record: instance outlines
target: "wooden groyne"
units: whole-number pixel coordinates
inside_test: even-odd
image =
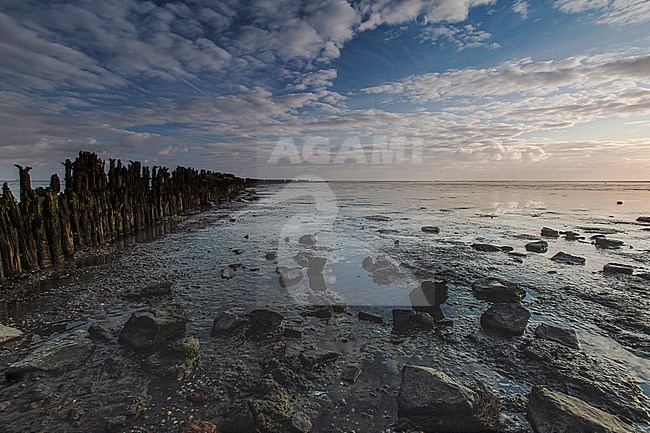
[[[250,184],[251,180],[238,178],[232,175],[178,167],[170,173],[167,168],[142,166],[138,161],[123,165],[121,161],[109,160],[109,166],[94,153],[81,152],[74,161],[65,160],[65,190],[61,191],[61,182],[56,174],[52,176],[49,188],[31,188],[30,167],[17,166],[20,178],[20,202],[5,183],[0,198],[0,283],[28,272],[47,268],[72,256],[77,252],[113,242],[120,236],[132,234],[141,229],[157,225],[164,219],[232,196]]]

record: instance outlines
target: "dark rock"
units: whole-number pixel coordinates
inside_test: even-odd
[[[279,280],[279,284],[283,287],[290,287],[294,286],[298,284],[302,281],[303,277],[303,273],[301,269],[282,269],[280,275]]]
[[[500,252],[501,248],[497,246],[489,244],[484,244],[476,243],[471,245],[473,249],[483,252]]]
[[[414,310],[431,313],[435,308],[437,306],[444,304],[448,299],[448,289],[446,281],[424,281],[420,287],[412,290],[409,294],[410,301]]]
[[[314,317],[322,319],[330,319],[332,316],[332,309],[328,306],[319,306],[307,312],[301,314],[302,316],[307,317]]]
[[[395,334],[406,334],[415,332],[419,330],[429,330],[434,328],[434,321],[430,314],[413,310],[395,309],[392,311],[393,317],[393,328],[392,332]]]
[[[212,327],[211,336],[216,337],[231,335],[243,326],[247,321],[239,314],[235,311],[229,310],[231,311],[225,311],[219,314],[215,320]]]
[[[312,369],[334,362],[339,356],[339,354],[335,352],[324,350],[313,350],[311,351],[304,352],[299,355],[300,361],[305,368]]]
[[[568,240],[572,241],[575,240],[579,240],[584,239],[584,236],[582,236],[578,233],[573,231],[565,231],[567,232],[563,232],[565,239]]]
[[[529,396],[529,402],[528,418],[537,433],[631,433],[635,431],[633,427],[624,423],[614,416],[590,405],[580,399],[558,392],[554,392],[540,386],[534,386]]]
[[[362,371],[359,367],[352,365],[348,365],[343,371],[341,375],[341,379],[344,381],[351,383],[355,383],[360,375]]]
[[[400,419],[407,418],[421,429],[427,432],[446,433],[463,433],[494,432],[497,428],[500,409],[497,398],[485,392],[477,392],[463,385],[457,383],[444,373],[431,368],[409,365],[405,365],[402,371],[402,381],[398,397],[398,415]]]
[[[131,316],[120,333],[119,341],[137,352],[143,352],[157,347],[184,333],[188,320],[184,309],[176,304],[163,307],[159,307],[154,309],[147,309],[135,312]]]
[[[283,336],[290,338],[302,338],[302,331],[297,329],[289,328],[285,328],[283,332]]]
[[[481,315],[481,326],[487,331],[499,335],[508,337],[522,335],[526,328],[531,313],[518,302],[516,303],[501,303],[493,305]]]
[[[107,342],[113,340],[113,336],[109,331],[99,324],[94,323],[89,327],[88,331],[92,340],[103,342]]]
[[[642,217],[638,217],[636,221],[638,222],[649,223],[650,223],[650,216],[646,217],[640,216]]]
[[[574,265],[585,265],[586,259],[581,257],[575,256],[563,252],[559,252],[550,259],[551,260],[560,263]]]
[[[253,339],[262,337],[273,332],[279,328],[284,318],[281,314],[270,310],[262,309],[258,309],[249,313],[249,320],[250,324],[246,332],[246,336]]]
[[[89,338],[89,333],[85,331],[76,331],[74,333],[49,340],[29,354],[23,359],[8,366],[6,372],[6,378],[9,380],[20,379],[29,374],[36,373],[60,374],[78,368],[94,353],[96,346]]]
[[[545,237],[554,238],[558,238],[561,236],[560,235],[559,231],[547,227],[543,227],[541,231],[541,236]]]
[[[358,319],[363,321],[367,321],[375,323],[382,324],[383,322],[383,316],[376,314],[364,311],[360,311],[358,314]]]
[[[366,216],[364,217],[366,220],[380,222],[386,222],[391,221],[391,218],[383,215],[372,215],[370,216]]]
[[[515,250],[514,249],[514,248],[510,246],[501,246],[500,245],[499,250],[503,252],[509,253]]]
[[[535,329],[535,336],[538,338],[554,341],[569,348],[579,350],[580,348],[580,344],[576,332],[572,330],[554,326],[548,324],[542,323]]]
[[[472,284],[472,289],[477,299],[485,300],[490,302],[507,303],[517,302],[526,296],[526,291],[518,286],[516,283],[511,282],[498,278],[491,277],[487,278],[483,278],[476,281]]]
[[[624,241],[602,238],[596,238],[595,243],[596,247],[604,249],[616,249],[620,248],[624,245]]]
[[[255,422],[253,415],[247,407],[238,407],[226,416],[223,423],[222,428],[223,433],[250,433],[255,431]]]
[[[130,299],[152,298],[169,296],[173,295],[176,284],[175,282],[162,282],[158,283],[154,283],[138,289],[126,292],[124,295],[125,298]]]
[[[525,247],[527,251],[537,253],[546,253],[548,250],[548,243],[545,241],[537,241],[535,242],[527,243]]]
[[[421,228],[421,231],[426,233],[439,234],[440,232],[440,228],[435,226],[425,226]]]
[[[299,243],[303,245],[310,246],[316,245],[317,239],[316,235],[312,234],[309,235],[304,235],[299,238]]]
[[[323,273],[327,260],[326,258],[319,257],[315,257],[309,262],[308,271],[308,275],[318,275]]]
[[[277,252],[273,251],[272,251],[270,252],[269,252],[265,255],[265,259],[268,260],[275,260],[277,257]]]
[[[228,267],[234,271],[235,271],[244,267],[242,263],[235,263],[233,264],[229,264]]]
[[[245,252],[244,251],[243,249],[235,248],[230,250],[237,255],[241,255]]]
[[[271,378],[265,378],[254,387],[260,394],[259,398],[254,398],[248,401],[248,405],[253,417],[255,424],[255,428],[251,430],[260,433],[309,433],[312,429],[311,421],[308,416],[298,410],[293,406],[291,395],[288,390]]]
[[[631,266],[623,264],[611,263],[607,263],[609,264],[604,265],[603,272],[606,273],[624,274],[628,275],[632,275],[634,272],[634,268]]]
[[[639,278],[650,281],[650,273],[642,273],[640,274],[635,275]]]
[[[186,378],[191,374],[195,362],[198,358],[200,348],[200,344],[197,338],[190,336],[176,341],[164,349],[148,357],[145,361],[145,367],[154,375],[171,380],[182,380]]]
[[[617,205],[622,205],[625,203],[622,201],[617,201]]]

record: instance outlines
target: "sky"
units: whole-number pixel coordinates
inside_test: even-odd
[[[14,163],[33,166],[32,179],[45,179],[81,150],[94,151],[104,158],[119,158],[172,167],[180,165],[223,171],[254,178],[295,178],[301,176],[333,180],[650,180],[650,0],[336,0],[314,1],[286,0],[88,1],[1,0],[0,5],[0,180],[16,179]]]

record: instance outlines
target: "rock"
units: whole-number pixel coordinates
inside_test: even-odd
[[[362,267],[367,271],[371,271],[374,265],[374,263],[372,257],[366,257],[362,262]]]
[[[191,420],[186,423],[184,428],[183,433],[217,433],[217,427],[213,424],[209,422],[197,420]]]
[[[440,232],[440,228],[435,226],[425,226],[421,228],[421,231],[426,233],[439,234]]]
[[[277,252],[273,251],[266,253],[265,258],[267,260],[275,260],[277,257]]]
[[[624,245],[623,241],[604,238],[597,238],[596,240],[595,238],[595,243],[596,247],[606,249],[616,249],[620,248]]]
[[[23,332],[15,328],[10,327],[0,324],[0,344],[5,343],[9,341],[21,338],[24,334]]]
[[[309,262],[308,271],[308,275],[318,275],[323,273],[327,260],[326,258],[319,257],[315,257]]]
[[[617,205],[622,205],[625,203],[622,201],[617,201]]]
[[[574,265],[585,265],[586,259],[581,257],[575,256],[563,252],[559,252],[550,259],[551,260],[560,263]]]
[[[311,251],[301,250],[292,258],[302,267],[309,267],[311,260],[315,257],[315,253]]]
[[[127,291],[124,295],[125,298],[130,299],[152,298],[169,296],[173,295],[176,284],[177,283],[168,281],[166,282],[154,283],[131,291]]]
[[[346,382],[351,383],[355,383],[360,375],[362,371],[358,366],[350,365],[348,365],[343,371],[341,375],[341,379]]]
[[[364,311],[360,311],[358,314],[358,319],[362,321],[367,321],[379,324],[383,324],[383,316],[376,314]]]
[[[561,236],[560,235],[559,231],[547,227],[543,227],[541,231],[541,236],[545,237],[554,238],[558,238]]]
[[[500,252],[501,248],[497,246],[489,244],[484,244],[476,243],[471,245],[472,248],[478,251],[485,252]]]
[[[245,334],[247,337],[255,339],[265,336],[273,332],[279,328],[284,318],[281,314],[270,310],[262,309],[258,309],[249,313],[249,320],[250,324]]]
[[[200,343],[197,338],[190,336],[176,341],[166,348],[148,357],[145,361],[145,367],[150,370],[152,374],[171,380],[182,380],[186,378],[191,374],[195,362],[198,358],[200,347]]]
[[[383,215],[372,215],[370,216],[366,216],[364,217],[366,220],[380,222],[386,222],[391,221],[391,218]]]
[[[291,328],[285,328],[283,332],[283,336],[290,338],[302,338],[302,331],[297,329]]]
[[[522,335],[526,328],[531,313],[518,302],[516,303],[498,303],[493,305],[481,315],[480,322],[482,327],[487,331],[506,337]]]
[[[99,324],[98,323],[94,323],[89,327],[88,331],[92,340],[103,342],[107,342],[112,340],[113,336],[110,331],[109,331]]]
[[[392,332],[396,334],[405,334],[412,333],[419,330],[430,330],[434,328],[434,321],[432,317],[429,313],[412,310],[396,309],[392,310],[393,318],[393,328]]]
[[[168,342],[174,338],[184,334],[188,320],[184,309],[178,305],[171,305],[152,309],[147,309],[134,312],[126,323],[119,336],[119,341],[137,352],[142,352],[150,350],[160,346]]]
[[[514,251],[514,248],[510,246],[499,246],[499,250],[503,252],[509,253]]]
[[[294,286],[298,284],[302,281],[303,277],[303,273],[301,269],[282,269],[280,273],[279,281],[280,287],[290,287]]]
[[[571,240],[569,241],[578,240],[584,239],[584,236],[582,236],[578,233],[573,231],[567,231],[563,233],[566,240]]]
[[[234,275],[233,274],[232,270],[229,268],[224,268],[223,270],[222,268],[221,275],[222,279],[232,279]]]
[[[527,251],[537,253],[546,253],[548,250],[548,243],[545,241],[537,241],[535,242],[527,243],[525,247]]]
[[[646,217],[640,216],[642,217],[638,217],[636,221],[638,222],[649,223],[650,223],[650,216]]]
[[[234,271],[235,271],[244,267],[245,266],[241,263],[232,263],[234,264],[229,264],[228,267]]]
[[[255,421],[251,412],[247,407],[239,407],[229,413],[224,420],[222,427],[223,433],[250,433],[255,431]]]
[[[332,309],[328,306],[319,306],[307,312],[301,314],[302,316],[307,317],[314,317],[322,319],[330,319],[332,316]]]
[[[218,315],[213,324],[211,336],[216,337],[227,336],[231,335],[243,326],[247,322],[241,315],[231,309],[230,311],[225,311]]]
[[[312,369],[334,362],[339,356],[339,354],[335,352],[324,350],[311,350],[313,351],[302,352],[299,356],[300,361],[305,368]]]
[[[89,338],[89,333],[85,331],[76,331],[74,333],[48,340],[40,347],[36,349],[21,360],[8,366],[6,372],[7,380],[20,379],[28,374],[40,372],[51,374],[58,374],[78,368],[94,353],[96,346]]]
[[[507,303],[518,302],[526,296],[526,291],[518,286],[516,283],[510,282],[499,278],[491,277],[476,280],[472,285],[472,289],[477,299],[485,300],[490,302],[501,303]]]
[[[316,245],[317,239],[316,235],[312,234],[309,235],[304,235],[299,238],[299,243],[303,245],[310,246]]]
[[[427,367],[405,365],[402,371],[402,381],[398,397],[398,415],[400,419],[407,418],[421,429],[427,432],[446,433],[458,433],[491,432],[496,431],[500,410],[497,398],[485,392],[476,392],[465,386],[457,383],[444,373]]]
[[[579,350],[580,348],[580,344],[576,332],[573,330],[542,323],[536,328],[535,333],[536,338],[544,339],[554,341],[569,348]]]
[[[448,289],[446,281],[423,281],[421,286],[412,290],[409,294],[410,301],[414,310],[419,311],[430,313],[437,309],[434,307],[444,304],[448,299]]]
[[[244,250],[239,248],[235,248],[230,250],[236,255],[242,255],[244,252]]]
[[[293,405],[291,395],[288,390],[272,379],[267,377],[254,386],[259,393],[259,397],[248,400],[248,406],[250,411],[253,416],[255,427],[248,432],[269,433],[307,433],[311,431],[312,427],[310,419],[303,413],[297,410]]]
[[[614,416],[590,405],[580,399],[558,392],[554,392],[540,386],[534,386],[529,396],[529,403],[528,418],[537,433],[632,433],[636,430],[631,426],[624,423]]]
[[[623,264],[611,263],[607,263],[609,264],[604,265],[603,272],[606,273],[610,273],[632,275],[634,272],[634,268],[631,266]]]

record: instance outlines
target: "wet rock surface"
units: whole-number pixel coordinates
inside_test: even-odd
[[[519,301],[526,296],[526,291],[515,283],[498,278],[492,277],[476,280],[472,285],[472,289],[476,297],[479,299],[497,303],[506,303]]]
[[[502,335],[507,337],[512,336],[523,335],[530,317],[530,312],[518,303],[501,303],[493,305],[481,315],[481,326],[487,331],[498,335]]]
[[[552,260],[559,263],[571,265],[583,265],[586,263],[586,259],[582,257],[575,256],[567,253],[561,252],[556,253],[551,259]]]
[[[575,331],[543,323],[535,329],[535,335],[537,338],[555,341],[569,348],[580,350],[580,345],[579,340]]]

